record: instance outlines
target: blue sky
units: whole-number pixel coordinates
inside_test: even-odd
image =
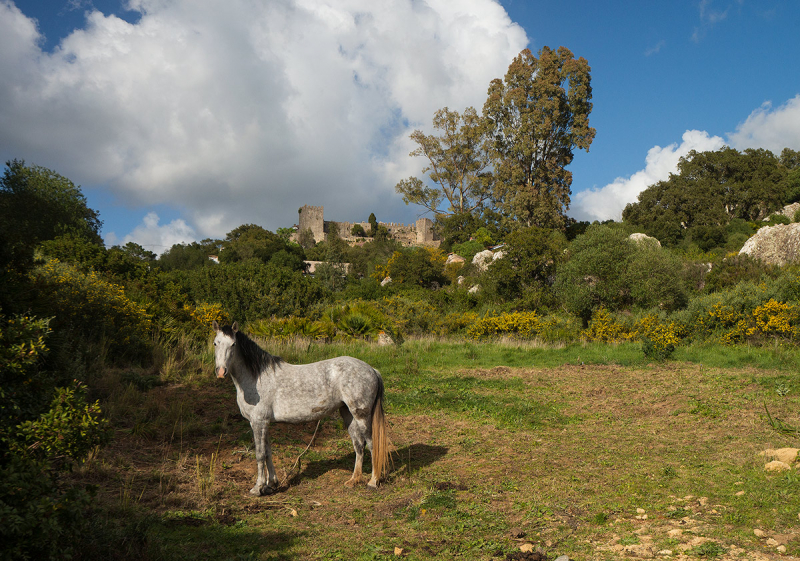
[[[589,153],[578,152],[573,163],[573,202],[569,213],[579,219],[618,218],[620,210],[648,185],[665,178],[689,149],[716,149],[722,146],[800,149],[800,4],[794,0],[708,0],[677,2],[563,2],[471,0],[274,0],[258,3],[230,0],[225,6],[206,0],[0,0],[0,158],[18,158],[56,170],[81,185],[92,207],[100,211],[107,243],[137,242],[159,253],[174,243],[223,235],[244,222],[254,222],[272,230],[292,225],[302,204],[325,205],[327,219],[361,221],[372,212],[383,222],[413,222],[423,209],[406,206],[394,191],[396,182],[420,171],[423,162],[410,158],[408,134],[417,127],[427,131],[436,108],[482,107],[490,79],[501,76],[520,49],[565,46],[591,64],[594,109],[590,119],[598,134]]]

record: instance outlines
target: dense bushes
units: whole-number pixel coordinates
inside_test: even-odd
[[[0,556],[4,559],[49,559],[68,558],[73,552],[72,548],[85,528],[84,510],[91,500],[91,490],[68,485],[60,476],[61,472],[69,470],[75,462],[81,462],[92,449],[106,441],[109,436],[106,422],[102,420],[99,405],[87,403],[82,383],[73,382],[65,387],[57,387],[58,376],[41,370],[43,355],[47,354],[46,339],[50,333],[47,321],[26,316],[10,318],[0,316],[0,465]]]

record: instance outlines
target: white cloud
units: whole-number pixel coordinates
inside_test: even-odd
[[[199,235],[219,237],[242,223],[255,222],[273,230],[297,221],[296,209],[305,204],[325,205],[327,217],[353,221],[373,212],[389,214],[387,204],[404,207],[394,192],[395,182],[418,170],[419,163],[408,158],[410,129],[429,125],[435,109],[482,106],[490,80],[503,75],[513,57],[528,43],[524,30],[512,21],[497,0],[274,0],[267,2],[192,0],[129,0],[129,7],[142,13],[136,24],[92,10],[84,27],[66,37],[52,53],[42,53],[36,25],[7,0],[0,0],[0,157],[18,157],[53,169],[86,187],[102,185],[130,205],[172,205],[186,210],[186,218]]]
[[[189,243],[197,239],[196,231],[182,219],[176,219],[165,225],[159,225],[160,217],[154,212],[149,212],[143,219],[142,223],[135,228],[119,242],[117,237],[113,232],[106,237],[107,245],[114,245],[118,243],[123,245],[129,242],[134,242],[159,255],[174,245],[181,243]]]
[[[692,149],[699,152],[720,149],[724,144],[723,139],[717,136],[711,136],[705,131],[689,130],[684,133],[680,144],[674,143],[665,147],[655,146],[647,152],[645,168],[626,178],[619,177],[613,182],[599,189],[591,189],[577,193],[573,197],[573,205],[571,215],[580,220],[619,220],[626,205],[637,200],[638,195],[646,188],[660,181],[668,179],[670,174],[677,171],[677,165],[681,157],[686,156]]]
[[[774,110],[770,102],[765,103],[759,108],[752,112],[744,122],[738,125],[735,132],[727,134],[731,145],[737,149],[754,148],[766,148],[779,155],[783,148],[788,147],[800,151],[800,94],[799,94]]]

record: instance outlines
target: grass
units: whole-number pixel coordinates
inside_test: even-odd
[[[107,374],[103,402],[117,428],[117,438],[73,476],[98,486],[97,509],[106,515],[99,533],[124,544],[117,559],[394,559],[397,547],[406,559],[503,559],[525,542],[545,549],[552,558],[564,553],[575,559],[615,559],[668,549],[692,558],[735,559],[778,551],[752,532],[758,527],[785,547],[788,555],[800,555],[798,473],[766,474],[759,450],[798,445],[797,434],[776,430],[766,412],[786,426],[800,426],[797,350],[701,347],[676,350],[676,360],[653,364],[645,361],[640,345],[575,345],[552,349],[539,344],[446,342],[431,339],[408,341],[400,348],[357,343],[326,345],[297,341],[267,347],[291,362],[307,362],[344,354],[362,358],[382,371],[387,389],[387,415],[396,452],[394,472],[377,492],[343,487],[355,461],[352,448],[338,420],[323,421],[314,443],[286,489],[271,497],[253,498],[247,494],[255,479],[250,427],[238,414],[233,385],[215,380],[208,364],[201,378],[193,368],[190,384],[137,382],[129,375]],[[271,434],[278,477],[282,478],[307,445],[317,423],[273,426]],[[524,538],[512,537],[511,528],[523,530]]]

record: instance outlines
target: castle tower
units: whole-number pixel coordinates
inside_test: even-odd
[[[427,245],[434,242],[433,225],[433,221],[428,218],[419,218],[416,222],[416,243],[420,245]]]
[[[299,209],[299,220],[298,222],[299,228],[298,232],[302,232],[310,228],[315,241],[319,242],[324,240],[324,207],[321,206],[317,207],[305,205]]]

